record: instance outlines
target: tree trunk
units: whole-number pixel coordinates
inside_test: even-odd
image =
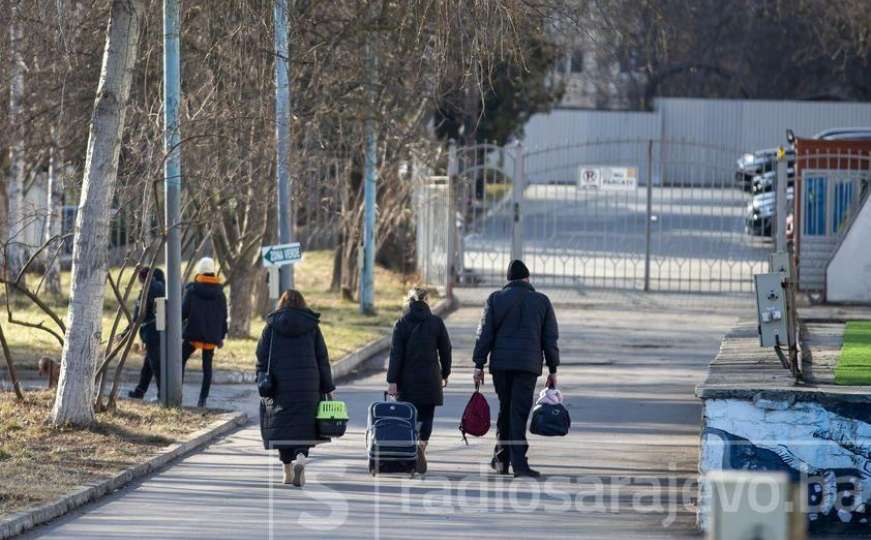
[[[253,294],[255,283],[259,274],[254,267],[246,271],[239,272],[230,284],[229,307],[229,318],[228,333],[229,337],[238,338],[248,337],[250,333],[250,327],[253,311]]]
[[[349,301],[354,301],[358,292],[359,280],[359,257],[362,251],[359,246],[360,238],[360,234],[354,234],[345,236],[345,241],[343,253],[341,276],[342,285],[341,291],[342,298]]]
[[[90,128],[82,190],[76,222],[73,250],[72,278],[67,328],[61,362],[61,372],[51,418],[55,426],[68,424],[86,427],[94,422],[94,372],[103,354],[101,343],[102,311],[108,263],[109,222],[112,198],[117,178],[118,163],[126,110],[140,34],[140,23],[145,0],[113,0],[103,57],[103,63]]]
[[[360,262],[358,259],[361,254],[360,244],[362,240],[362,204],[361,206],[363,177],[362,152],[355,152],[349,174],[349,184],[343,188],[342,201],[341,244],[342,251],[340,275],[342,298],[353,302],[358,291]]]
[[[44,230],[44,241],[48,242],[52,238],[59,237],[62,233],[63,182],[62,178],[64,166],[63,156],[58,156],[59,150],[56,128],[52,128],[51,133],[52,142],[50,146],[47,194],[46,218]],[[60,273],[60,254],[57,250],[62,241],[56,240],[46,250],[45,286],[48,293],[57,297],[61,294]]]
[[[256,280],[254,285],[255,289],[254,294],[255,299],[254,304],[254,308],[257,315],[264,318],[275,309],[274,301],[269,298],[269,288],[267,282],[267,270],[259,266],[256,271]]]
[[[333,264],[332,275],[330,287],[330,292],[337,292],[340,290],[342,277],[342,255],[344,247],[344,236],[343,231],[339,228],[337,243],[334,249]]]
[[[24,262],[23,238],[22,231],[25,224],[23,215],[24,175],[24,140],[21,133],[12,133],[10,145],[10,175],[6,187],[8,210],[4,240],[8,241],[6,266],[11,276],[16,276]],[[10,45],[10,57],[11,61],[9,91],[9,125],[16,129],[23,125],[21,103],[24,92],[24,64],[21,51],[23,37],[19,3],[13,1],[11,12]]]
[[[23,391],[18,378],[16,369],[8,345],[7,341],[3,332],[2,325],[0,325],[0,348],[2,351],[5,358],[9,377],[18,400],[23,400],[24,396]]]

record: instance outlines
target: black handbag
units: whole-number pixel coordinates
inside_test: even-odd
[[[570,416],[568,410],[561,404],[539,404],[534,408],[530,425],[530,432],[536,435],[545,436],[566,436],[570,430],[571,422]]]
[[[267,370],[264,372],[259,372],[257,375],[257,381],[256,381],[259,394],[262,398],[272,398],[274,395],[274,383],[271,371],[271,360],[273,344],[275,338],[274,333],[270,337],[270,345],[268,355]]]

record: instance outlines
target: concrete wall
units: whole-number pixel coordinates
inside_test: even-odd
[[[866,199],[865,203],[853,222],[851,227],[828,264],[826,272],[826,297],[828,301],[848,303],[871,303],[871,203],[871,199]]]
[[[855,527],[857,531],[867,531],[871,520],[871,410],[866,403],[803,401],[787,398],[780,400],[709,399],[704,401],[704,416],[699,467],[702,474],[715,470],[759,470],[788,472],[795,481],[807,484],[811,528],[819,530],[830,530],[834,528]],[[703,482],[700,497],[700,520],[703,527],[707,526],[705,509],[708,496]]]

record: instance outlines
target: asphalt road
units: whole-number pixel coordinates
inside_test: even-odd
[[[350,538],[358,539],[565,538],[678,538],[696,535],[694,509],[701,405],[692,392],[718,348],[721,336],[750,305],[745,298],[712,306],[677,295],[629,293],[552,293],[561,327],[560,383],[573,418],[572,432],[564,438],[531,437],[530,462],[545,475],[541,481],[502,479],[486,469],[495,432],[464,446],[457,429],[459,417],[472,388],[470,352],[485,290],[461,291],[465,305],[448,319],[455,350],[455,367],[443,409],[439,409],[429,455],[430,471],[424,478],[367,475],[364,435],[367,406],[384,390],[383,359],[338,389],[338,396],[349,404],[353,421],[345,437],[315,450],[307,474],[308,485],[301,490],[279,484],[280,466],[276,457],[262,449],[257,425],[251,425],[147,479],[30,533],[26,538],[110,539],[177,538]],[[256,418],[257,398],[249,387],[217,386],[212,404],[245,408]],[[488,379],[485,391],[493,409],[497,403]],[[195,386],[184,389],[193,396]]]

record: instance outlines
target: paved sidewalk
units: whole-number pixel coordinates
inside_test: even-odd
[[[495,433],[464,445],[456,427],[471,388],[471,350],[480,307],[462,307],[448,321],[455,348],[455,368],[444,407],[438,410],[429,459],[431,472],[423,479],[398,476],[368,476],[364,444],[366,408],[384,390],[383,373],[376,369],[338,388],[338,396],[349,403],[353,421],[346,436],[313,452],[314,459],[307,471],[308,486],[302,490],[281,485],[278,459],[262,449],[257,425],[247,427],[155,476],[31,533],[27,538],[304,538],[406,539],[515,538],[667,538],[693,536],[697,450],[701,408],[692,392],[718,348],[720,339],[749,305],[749,299],[713,304],[682,296],[600,293],[581,294],[552,291],[560,324],[563,362],[559,384],[567,396],[574,423],[570,436],[556,439],[531,438],[530,462],[547,476],[541,482],[500,479],[486,469]],[[214,404],[243,406],[256,420],[257,400],[252,388],[216,385]],[[461,299],[477,306],[484,298],[483,291],[463,291]],[[496,401],[488,376],[486,392],[495,414]],[[191,385],[185,395],[192,397],[197,390]]]

